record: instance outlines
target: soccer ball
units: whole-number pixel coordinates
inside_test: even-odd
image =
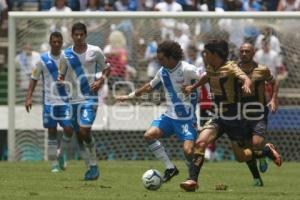
[[[162,184],[162,179],[161,175],[159,171],[154,169],[149,169],[151,170],[148,170],[143,174],[142,179],[144,187],[149,190],[156,190],[160,188]]]

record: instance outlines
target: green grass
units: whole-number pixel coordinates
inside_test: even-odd
[[[88,182],[83,181],[83,176],[85,169],[83,162],[73,161],[68,164],[68,169],[64,172],[54,174],[50,173],[50,162],[20,162],[14,163],[4,162],[0,162],[0,199],[5,200],[10,199],[15,200],[20,199],[24,200],[28,199],[33,200],[49,200],[47,199],[62,200],[70,199],[86,200],[99,199],[104,200],[108,199],[115,200],[173,200],[177,199],[182,200],[218,200],[216,199],[229,200],[235,199],[244,200],[293,200],[300,199],[300,180],[299,163],[285,163],[279,168],[270,163],[267,173],[262,175],[265,185],[263,188],[252,187],[252,179],[245,164],[234,162],[206,163],[201,173],[200,189],[193,193],[186,193],[179,188],[179,183],[186,179],[187,171],[183,161],[179,161],[175,162],[180,171],[180,175],[176,177],[169,183],[165,184],[157,191],[148,191],[142,186],[141,177],[144,171],[153,167],[163,172],[163,166],[157,161],[100,161],[101,175],[100,179],[96,181]],[[227,191],[215,191],[215,184],[222,183],[228,185]]]

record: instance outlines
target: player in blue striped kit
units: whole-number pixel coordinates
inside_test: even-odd
[[[73,124],[81,149],[81,155],[85,158],[88,165],[88,171],[85,173],[84,180],[96,180],[99,176],[99,171],[97,161],[95,145],[95,141],[91,133],[91,128],[95,120],[98,104],[98,91],[102,86],[109,73],[109,67],[106,63],[105,57],[102,51],[99,47],[92,45],[86,43],[87,31],[85,25],[79,22],[74,24],[72,27],[72,37],[74,45],[69,48],[65,49],[61,59],[59,70],[59,81],[68,81],[73,87],[70,93],[70,103],[72,104],[73,116]],[[100,77],[96,76],[102,72]]]
[[[194,143],[197,136],[196,125],[197,122],[195,114],[196,105],[198,101],[198,95],[196,91],[187,96],[182,93],[182,88],[196,81],[201,78],[197,74],[197,69],[195,66],[183,61],[183,52],[180,46],[177,42],[169,41],[165,41],[158,45],[157,54],[157,58],[161,66],[162,66],[153,79],[140,88],[128,95],[116,97],[119,101],[123,101],[138,97],[144,93],[148,93],[161,86],[163,87],[166,95],[167,111],[152,122],[151,126],[144,135],[144,138],[148,144],[150,149],[160,161],[162,161],[165,165],[166,169],[164,173],[163,181],[166,182],[179,173],[179,172],[175,165],[171,162],[162,145],[158,139],[164,137],[168,137],[174,134],[183,142],[183,148],[190,174]]]
[[[64,157],[64,153],[71,139],[73,130],[72,128],[71,115],[70,105],[68,103],[68,96],[64,86],[56,84],[58,76],[58,66],[61,55],[61,50],[63,42],[63,38],[60,32],[53,32],[50,36],[49,42],[51,49],[49,52],[42,54],[40,60],[36,65],[32,72],[31,79],[26,99],[25,106],[28,113],[31,109],[32,103],[32,95],[34,91],[38,81],[40,77],[42,77],[43,85],[43,122],[44,128],[48,128],[48,150],[49,160],[53,160],[52,168],[52,172],[57,172],[66,168],[66,163]],[[57,135],[57,123],[63,128],[64,132],[60,146]]]

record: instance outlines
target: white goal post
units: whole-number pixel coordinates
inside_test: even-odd
[[[277,20],[297,20],[299,27],[300,13],[298,12],[225,12],[221,13],[211,12],[178,12],[174,13],[160,12],[98,12],[100,13],[88,12],[54,13],[52,12],[9,12],[9,48],[8,71],[8,140],[9,160],[12,161],[16,160],[15,154],[16,144],[15,145],[16,116],[21,114],[16,112],[16,101],[17,93],[16,89],[17,75],[17,71],[15,61],[17,47],[21,41],[17,41],[17,25],[19,21],[24,20],[32,21],[36,20],[69,19],[86,19],[99,20],[106,19],[109,26],[109,20],[121,19],[140,20],[150,20],[148,19],[159,20],[165,18],[180,20],[188,20],[189,25],[193,25],[198,20],[211,19],[215,20],[224,19],[252,19],[255,26],[256,20],[260,20],[259,25],[263,24],[262,20],[266,20],[265,24],[267,25]],[[299,41],[289,41],[292,43],[288,47],[295,45],[297,45],[294,50],[300,52]],[[27,30],[23,30],[29,33],[31,27],[30,22],[28,22]],[[300,89],[299,85],[295,81],[295,86],[293,89]],[[293,27],[299,32],[294,34],[299,34],[300,28],[298,27]],[[295,97],[293,94],[297,95],[294,90],[291,97]],[[289,30],[281,30],[285,33]],[[149,27],[149,31],[151,31],[151,27]],[[283,25],[283,22],[278,24]],[[283,37],[287,37],[284,34]],[[299,74],[295,75],[299,77]]]

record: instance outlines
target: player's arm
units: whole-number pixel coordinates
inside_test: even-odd
[[[182,91],[187,95],[190,95],[192,92],[194,90],[201,86],[202,86],[208,82],[208,78],[207,74],[206,74],[202,76],[197,82],[192,85],[187,86],[183,87]]]
[[[265,79],[267,83],[271,85],[272,91],[272,96],[270,102],[268,104],[272,113],[276,113],[276,112],[278,109],[278,100],[279,84],[280,82],[273,77],[269,69],[267,68],[265,72]]]
[[[58,81],[59,83],[63,83],[64,79],[65,81],[65,76],[68,69],[67,60],[65,57],[65,56],[62,55],[60,59],[60,61],[58,71]]]
[[[98,67],[97,71],[100,71],[100,65],[102,68],[103,69],[100,77],[97,77],[97,73],[96,75],[96,79],[91,85],[91,90],[95,92],[97,92],[103,85],[105,81],[108,77],[110,73],[110,67],[109,63],[106,63],[106,59],[103,53],[99,47],[99,53],[96,59],[97,66],[95,67]]]
[[[243,84],[241,88],[242,88],[243,92],[247,94],[251,94],[251,88],[252,82],[250,78],[237,66],[234,66],[232,70],[234,75],[240,80],[244,83]]]
[[[248,77],[247,75],[240,75],[239,78],[242,82],[243,81],[242,89],[246,94],[250,94],[251,92],[251,88],[252,82]]]
[[[159,70],[156,74],[156,76],[149,82],[145,84],[141,87],[127,95],[118,96],[115,98],[119,101],[124,101],[128,100],[133,99],[140,96],[145,93],[149,93],[155,89],[156,88],[160,86],[162,82],[160,76],[160,71],[162,70]]]
[[[140,96],[145,93],[149,93],[154,90],[153,89],[153,88],[150,83],[147,83],[145,84],[141,87],[127,95],[117,96],[116,98],[117,100],[122,102],[128,100],[133,99]]]
[[[27,110],[28,114],[32,106],[32,96],[37,84],[40,74],[41,74],[42,64],[43,63],[39,62],[36,65],[36,66],[32,71],[31,79],[30,82],[26,97],[25,104],[26,112]]]

